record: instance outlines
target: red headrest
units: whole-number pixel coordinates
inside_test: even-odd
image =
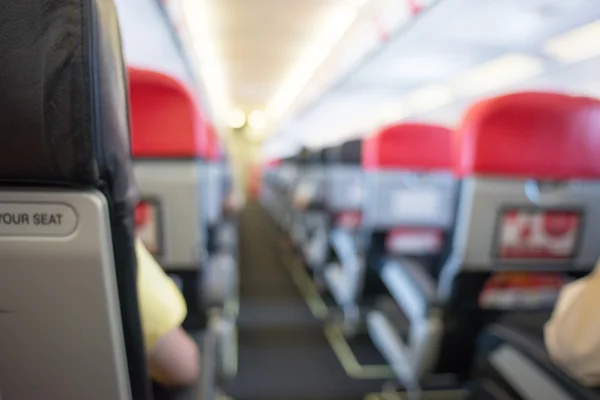
[[[153,71],[129,68],[130,100],[130,106],[132,129],[131,140],[133,157],[142,157],[175,158],[199,157],[206,156],[206,125],[201,112],[191,92],[180,82],[166,75]]]
[[[562,179],[571,178],[600,179],[600,101],[594,99],[554,93],[526,92],[506,95],[486,100],[476,104],[467,112],[455,136],[455,171],[460,176],[475,174],[485,174],[524,177],[535,179]]]
[[[362,152],[362,166],[366,169],[398,168],[407,169],[430,170],[451,169],[452,165],[451,149],[452,135],[451,130],[445,127],[420,123],[401,123],[383,127],[372,136],[364,140]]]

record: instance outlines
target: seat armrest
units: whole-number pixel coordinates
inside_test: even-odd
[[[331,230],[330,239],[331,246],[337,257],[344,268],[352,268],[350,269],[358,268],[355,264],[359,263],[358,250],[355,245],[355,241],[351,233],[343,229],[338,228]]]
[[[387,320],[383,313],[376,311],[370,313],[367,323],[370,335],[376,345],[395,371],[399,380],[405,387],[414,388],[418,387],[422,379],[435,368],[439,352],[443,330],[442,314],[437,302],[435,283],[423,266],[412,260],[400,258],[385,261],[381,271],[381,278],[388,289],[400,311],[406,316],[408,338],[404,339],[403,332],[398,332],[396,325],[391,321]]]
[[[346,294],[347,304],[355,304],[364,286],[365,265],[364,261],[359,252],[352,234],[346,230],[337,228],[330,233],[330,241],[331,247],[340,262],[344,277],[343,290]]]
[[[572,378],[552,362],[545,348],[542,335],[533,335],[529,329],[525,330],[519,329],[517,325],[513,324],[508,325],[499,323],[491,326],[480,337],[478,343],[478,363],[487,363],[508,383],[516,390],[521,393],[535,393],[539,395],[541,390],[565,399],[598,399],[597,390],[585,387]],[[541,331],[544,326],[540,326]],[[521,373],[516,373],[518,369]]]
[[[381,270],[381,278],[392,296],[396,302],[411,322],[415,322],[421,320],[429,315],[430,310],[438,307],[439,303],[437,299],[435,282],[424,266],[417,262],[406,258],[397,258],[387,260],[384,264]]]

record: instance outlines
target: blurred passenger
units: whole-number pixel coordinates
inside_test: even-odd
[[[154,381],[165,386],[186,386],[195,382],[199,373],[199,352],[195,341],[182,329],[181,325],[187,314],[187,310],[184,298],[174,282],[165,273],[146,248],[139,237],[136,241],[136,253],[138,261],[138,292],[141,321],[150,374]]]
[[[566,285],[562,290],[550,321],[545,325],[545,340],[548,351],[553,361],[581,383],[588,386],[600,386],[600,262],[590,275]]]
[[[316,183],[306,180],[300,182],[294,192],[293,197],[293,205],[295,209],[300,210],[306,210],[311,201],[314,197],[316,193],[317,188]]]

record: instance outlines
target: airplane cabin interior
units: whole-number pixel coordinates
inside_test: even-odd
[[[600,277],[595,270],[600,257],[600,0],[5,0],[0,12],[0,400],[600,400]]]

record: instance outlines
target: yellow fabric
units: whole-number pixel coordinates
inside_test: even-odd
[[[595,386],[600,385],[600,320],[597,307],[600,303],[600,268],[597,264],[594,272],[586,277],[566,285],[563,289],[551,318],[545,326],[545,342],[550,355],[553,361],[571,375],[585,385]]]
[[[143,244],[140,239],[136,239],[136,252],[138,263],[138,295],[142,326],[146,351],[150,352],[154,347],[159,339],[169,332],[181,325],[187,314],[187,309],[183,296],[174,282],[168,277]]]

